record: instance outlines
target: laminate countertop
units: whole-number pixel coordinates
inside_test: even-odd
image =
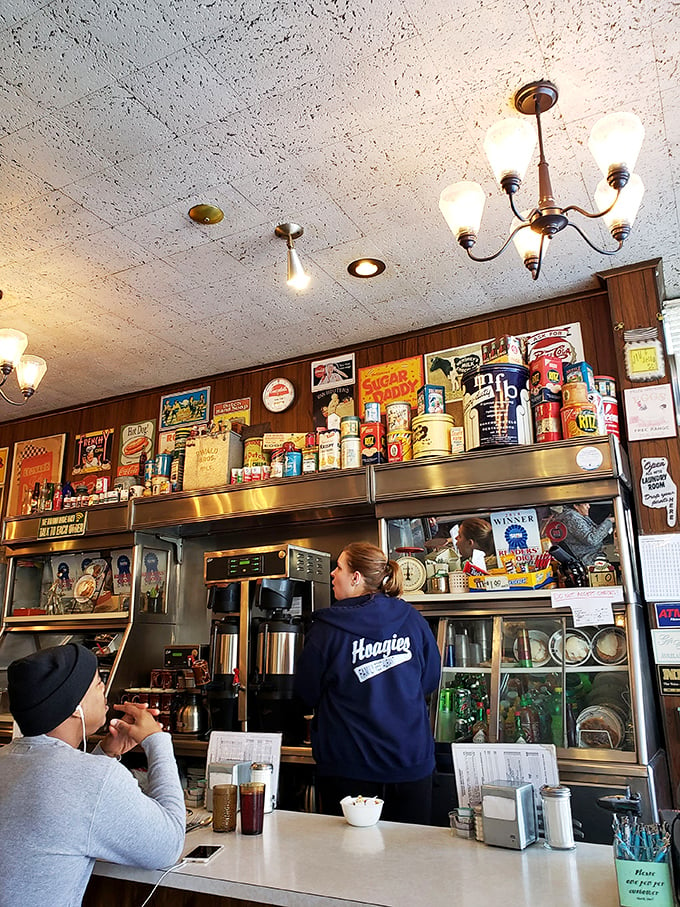
[[[166,875],[161,884],[165,887],[288,907],[379,905],[383,907],[412,907],[421,903],[433,907],[477,907],[496,904],[517,907],[619,907],[612,849],[608,846],[578,843],[574,852],[550,852],[539,843],[519,852],[452,836],[448,828],[382,822],[367,828],[350,827],[343,818],[276,810],[266,815],[262,836],[244,836],[239,833],[216,834],[209,828],[188,832],[184,854],[198,844],[222,844],[225,848],[207,864],[188,863]],[[162,873],[97,862],[95,875],[155,885]]]

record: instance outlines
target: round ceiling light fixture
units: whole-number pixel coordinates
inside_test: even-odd
[[[190,218],[194,221],[201,224],[216,224],[222,221],[224,217],[224,212],[218,207],[208,204],[199,204],[192,207],[188,213]]]
[[[384,262],[376,258],[361,258],[350,263],[347,268],[348,273],[353,277],[362,278],[372,278],[384,272],[386,267]]]

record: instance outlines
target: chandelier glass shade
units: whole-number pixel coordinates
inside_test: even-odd
[[[484,148],[496,180],[507,195],[514,218],[509,235],[500,249],[491,255],[479,257],[472,252],[479,233],[486,197],[481,187],[476,182],[464,181],[447,186],[440,195],[439,206],[447,224],[471,259],[480,262],[490,261],[502,254],[512,240],[533,278],[537,280],[551,237],[567,227],[573,227],[590,247],[601,254],[612,255],[619,251],[629,234],[644,193],[643,181],[633,172],[644,137],[644,129],[638,117],[631,113],[611,113],[597,122],[590,135],[588,146],[604,176],[595,193],[596,212],[589,212],[576,205],[560,206],[555,199],[544,149],[541,115],[554,106],[558,98],[557,88],[548,81],[537,81],[524,86],[515,93],[514,106],[522,115],[535,117],[536,129],[527,120],[519,117],[505,119],[492,126],[486,133]],[[516,209],[514,197],[521,185],[538,141],[539,149],[538,177],[539,199],[537,206],[521,213]],[[568,216],[572,211],[591,219],[602,218],[618,246],[613,249],[598,248]]]
[[[0,329],[0,395],[7,402],[14,406],[23,405],[34,394],[47,370],[47,363],[40,357],[32,355],[23,355],[28,343],[28,336],[21,331],[9,328]],[[23,401],[16,402],[7,396],[3,388],[9,377],[15,370]]]

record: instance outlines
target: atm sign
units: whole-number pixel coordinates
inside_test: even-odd
[[[664,603],[664,604],[655,604],[657,623],[658,628],[680,628],[680,604],[677,603],[673,604]]]

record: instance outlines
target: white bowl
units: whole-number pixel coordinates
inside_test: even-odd
[[[367,798],[360,796],[355,797],[347,796],[340,803],[345,818],[349,824],[358,827],[366,827],[375,825],[378,821],[380,817],[384,802],[382,799],[374,797]]]

